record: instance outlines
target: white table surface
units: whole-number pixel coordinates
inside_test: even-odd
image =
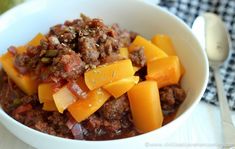
[[[170,137],[165,140],[160,144],[161,148],[168,148],[166,149],[173,148],[191,148],[196,149],[194,148],[215,149],[219,149],[222,142],[221,135],[220,115],[219,110],[217,107],[207,104],[203,102],[200,102],[187,121],[177,130]],[[34,149],[34,148],[24,143],[17,138],[13,135],[0,124],[0,149]],[[146,148],[152,149],[153,148],[159,148],[159,144],[146,144]],[[235,123],[235,112],[232,112],[233,123]]]

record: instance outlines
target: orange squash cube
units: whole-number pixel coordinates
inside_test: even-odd
[[[17,48],[17,52],[19,53],[23,53],[26,52],[28,46],[36,46],[40,45],[41,40],[46,37],[41,33],[38,33],[32,40],[25,45],[24,46],[20,46]]]
[[[153,43],[158,47],[164,51],[164,52],[170,56],[177,56],[175,48],[171,38],[168,35],[160,34],[159,35],[155,35],[152,39],[152,43]],[[181,70],[181,77],[185,72],[185,70],[182,64],[180,64]]]
[[[154,44],[165,52],[167,55],[172,56],[176,56],[176,52],[172,41],[170,37],[166,35],[162,34],[158,34],[158,35],[153,36],[152,40],[151,40],[153,44]]]
[[[139,77],[137,76],[134,76],[126,78],[113,82],[103,86],[103,88],[116,98],[120,97],[122,95],[132,88],[133,86],[139,82]]]
[[[85,99],[80,99],[78,100],[74,103],[68,107],[68,110],[73,117],[77,122],[80,122],[86,119],[95,112],[109,99],[111,95],[102,89],[100,88],[89,92],[87,98]]]
[[[67,86],[64,86],[55,93],[53,95],[53,99],[57,108],[60,113],[63,113],[64,110],[68,108],[68,106],[74,103],[75,101],[76,103],[77,98],[68,88]]]
[[[123,60],[115,62],[110,64],[104,65],[88,71],[84,73],[85,78],[85,82],[87,86],[90,90],[93,90],[101,87],[106,84],[119,80],[123,78],[130,77],[134,75],[134,71],[133,68],[132,63],[128,58],[127,60]]]
[[[144,47],[144,53],[147,61],[149,61],[153,59],[164,58],[162,57],[167,57],[167,54],[159,48],[149,41],[142,37],[138,35],[135,39],[131,44],[128,49],[130,50],[128,51],[133,51],[137,45],[139,47]]]
[[[177,56],[170,56],[165,58],[153,60],[148,62],[147,65],[147,74],[146,79],[149,80],[153,80],[157,81],[158,85],[159,88],[170,85],[177,84],[179,83],[180,78],[181,74],[180,69],[180,65],[179,60]]]
[[[37,92],[37,88],[38,84],[36,82],[33,78],[33,77],[27,74],[24,75],[19,73],[14,67],[14,60],[15,58],[11,53],[7,52],[0,57],[0,61],[2,65],[3,68],[8,75],[16,84],[20,89],[26,93],[26,94],[31,95]],[[36,46],[40,44],[41,39],[45,37],[40,33],[37,35],[25,46],[21,46],[17,48],[17,52],[20,53],[26,52],[26,46],[30,45]]]
[[[38,33],[30,42],[29,41],[27,45],[36,46],[40,45],[41,40],[45,38],[45,37],[42,33]]]
[[[46,111],[58,111],[56,106],[53,100],[46,102],[43,103],[43,108],[42,109]]]
[[[128,57],[129,53],[127,48],[120,48],[119,51],[120,51],[120,55],[124,58],[128,58],[129,56]]]
[[[134,72],[136,73],[139,69],[140,71],[141,67],[133,66]]]
[[[128,92],[128,96],[130,103],[131,111],[133,118],[134,124],[137,129],[143,133],[151,131],[161,127],[163,122],[163,115],[160,103],[160,100],[159,93],[156,81],[143,81],[136,85],[130,90]]]
[[[53,83],[42,83],[44,84],[39,84],[38,89],[38,95],[40,103],[49,102],[49,101],[53,101],[53,93],[54,95],[53,87]]]
[[[20,89],[26,93],[26,94],[31,95],[37,92],[37,84],[33,77],[32,77],[29,75],[23,75],[18,72],[14,67],[14,58],[12,54],[8,52],[7,53],[1,56],[0,61],[4,70],[7,74],[15,83]]]

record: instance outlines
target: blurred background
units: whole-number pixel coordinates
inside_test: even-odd
[[[12,7],[13,7],[18,4],[19,4],[25,1],[26,0],[0,0],[0,14],[1,14]]]

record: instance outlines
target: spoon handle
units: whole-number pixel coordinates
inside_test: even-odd
[[[224,145],[232,145],[232,143],[234,143],[235,137],[235,129],[232,121],[228,104],[226,96],[224,91],[223,84],[221,77],[220,78],[219,68],[215,68],[214,71],[216,83],[217,86],[218,96],[220,106],[220,110],[222,123],[224,139]]]

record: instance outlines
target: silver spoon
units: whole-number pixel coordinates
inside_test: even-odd
[[[193,24],[192,29],[193,33],[195,34],[202,46],[206,51],[208,57],[209,63],[211,67],[214,71],[215,78],[217,87],[219,103],[220,105],[220,109],[223,131],[223,139],[224,147],[226,148],[230,148],[235,147],[235,128],[232,121],[228,104],[226,96],[224,92],[223,83],[220,77],[219,69],[222,64],[228,59],[229,55],[230,40],[228,34],[228,33],[221,19],[216,15],[212,13],[204,13],[204,14],[196,18],[196,19]]]

